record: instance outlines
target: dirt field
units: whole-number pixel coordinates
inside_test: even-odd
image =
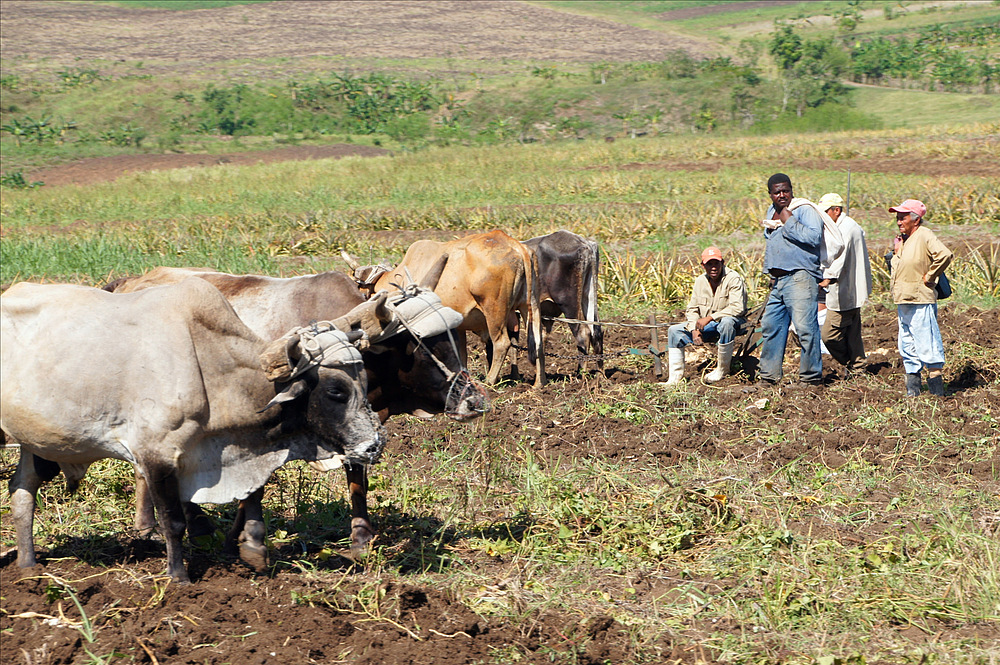
[[[263,72],[288,74],[330,66],[331,58],[453,58],[458,60],[591,62],[596,61],[657,61],[680,49],[697,55],[710,49],[692,38],[640,29],[527,4],[497,0],[443,0],[421,3],[398,0],[335,2],[279,2],[182,12],[148,9],[130,9],[82,2],[4,1],[2,5],[0,56],[15,72],[26,60],[41,68],[54,69],[86,62],[142,62],[142,72],[194,73],[231,61],[245,64],[233,69],[239,77]],[[176,36],[185,36],[179,49]]]
[[[317,662],[458,664],[482,662],[494,649],[512,645],[533,654],[572,643],[587,643],[586,663],[620,662],[627,642],[625,628],[610,618],[581,621],[576,617],[547,612],[524,621],[481,617],[446,590],[430,586],[402,586],[353,567],[349,561],[333,556],[326,568],[307,573],[289,568],[299,553],[287,547],[274,553],[272,574],[256,577],[237,562],[190,552],[193,586],[163,585],[163,545],[138,539],[122,547],[114,561],[83,563],[72,544],[41,556],[42,568],[20,571],[10,551],[0,561],[0,589],[4,663],[81,663],[88,651],[105,655],[113,649],[151,663],[298,663]],[[738,427],[700,421],[694,428],[660,430],[609,417],[587,427],[554,427],[558,406],[575,395],[581,397],[610,386],[653,378],[622,367],[623,351],[648,345],[648,333],[640,328],[606,327],[607,376],[575,377],[569,336],[558,328],[550,338],[548,368],[552,382],[539,393],[522,384],[505,390],[517,391],[524,410],[496,409],[486,416],[485,437],[537,431],[542,460],[586,456],[669,466],[692,454],[717,459],[754,459],[763,473],[807,455],[836,468],[855,455],[875,465],[883,465],[899,442],[874,435],[844,415],[853,402],[891,409],[901,401],[902,372],[895,349],[895,313],[880,305],[868,311],[863,335],[870,354],[866,373],[846,384],[833,378],[834,368],[825,357],[830,384],[796,395],[773,392],[774,405],[766,417],[786,420],[785,432],[799,432],[783,444],[747,446],[747,437]],[[998,403],[997,376],[986,375],[971,365],[951,364],[946,371],[949,394],[943,403],[955,416],[954,432],[978,438],[988,434],[989,424],[962,416],[973,404]],[[420,443],[437,435],[467,436],[459,427],[439,419],[426,423],[394,418],[389,424],[392,453],[416,471],[436,463]],[[351,594],[375,582],[385,591],[382,620],[325,605],[294,604],[290,600],[334,587]],[[941,322],[948,348],[959,331],[983,345],[1000,348],[1000,312],[956,311],[944,307]],[[65,620],[31,614],[59,615],[53,606],[42,601],[51,582],[49,575],[72,581],[88,617],[98,617],[93,645]],[[794,531],[849,544],[873,543],[894,527],[890,512],[862,529],[839,528],[834,532],[820,520],[789,524]],[[960,450],[947,450],[924,471],[992,483],[1000,454],[974,464],[965,464]],[[717,388],[693,382],[690,389],[700,394],[710,390],[720,409],[746,408],[761,395],[743,392],[748,385],[742,377],[730,377]],[[713,655],[686,642],[658,644],[669,663],[714,662]],[[943,627],[937,637],[974,636],[987,641],[1000,639],[1000,626],[984,624],[975,626]],[[502,580],[510,563],[501,556],[468,560],[488,579]],[[637,579],[629,581],[643,596],[669,598],[673,584]],[[891,500],[888,488],[872,497],[876,511]],[[805,436],[814,422],[822,422],[827,434]],[[65,599],[66,615],[80,616]],[[736,582],[713,580],[722,590]],[[531,368],[522,360],[521,373],[530,376]],[[704,626],[716,635],[724,626]],[[914,629],[914,640],[927,638]]]

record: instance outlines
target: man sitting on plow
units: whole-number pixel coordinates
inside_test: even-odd
[[[705,273],[695,279],[693,290],[686,312],[687,322],[673,325],[668,330],[668,385],[678,384],[683,378],[685,361],[683,348],[692,343],[698,345],[707,342],[717,341],[718,363],[717,368],[705,377],[705,382],[714,383],[721,381],[729,372],[736,336],[744,324],[747,308],[747,291],[743,278],[734,271],[726,269],[722,253],[717,247],[711,246],[702,253],[701,260]]]

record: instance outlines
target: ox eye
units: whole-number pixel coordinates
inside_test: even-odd
[[[335,383],[326,388],[326,396],[330,399],[337,402],[346,403],[349,398],[349,392],[345,386],[338,383]]]

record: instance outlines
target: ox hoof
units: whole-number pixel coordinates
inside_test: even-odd
[[[188,525],[188,535],[190,539],[195,539],[214,535],[216,531],[216,527],[209,517],[203,514],[199,514],[191,519]]]
[[[367,520],[363,518],[352,518],[351,539],[351,543],[350,548],[352,557],[356,560],[360,560],[366,557],[370,552],[372,543],[376,536],[375,531]]]
[[[239,555],[241,560],[257,572],[260,573],[265,571],[267,567],[267,549],[265,545],[254,544],[249,542],[244,542],[239,544]]]
[[[368,557],[371,552],[370,544],[367,543],[360,545],[352,543],[350,550],[350,560],[356,562],[362,562]]]
[[[136,527],[136,538],[139,539],[161,542],[165,541],[160,534],[155,527],[141,527],[143,528]]]

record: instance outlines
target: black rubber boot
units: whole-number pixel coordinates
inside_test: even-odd
[[[921,375],[918,371],[917,373],[906,373],[905,377],[906,395],[909,396],[919,396],[921,392]]]
[[[938,396],[944,396],[944,389],[943,378],[940,374],[936,376],[929,376],[927,381],[928,391],[931,395]]]

